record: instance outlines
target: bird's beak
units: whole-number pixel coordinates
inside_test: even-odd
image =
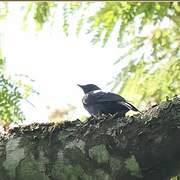
[[[83,86],[79,84],[77,84],[78,86],[82,88]]]

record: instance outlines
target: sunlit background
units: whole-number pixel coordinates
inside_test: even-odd
[[[112,79],[115,73],[113,63],[117,60],[121,53],[119,49],[112,43],[105,48],[94,46],[90,43],[89,39],[86,35],[78,37],[73,33],[66,37],[59,22],[59,18],[54,20],[57,21],[53,26],[49,23],[39,32],[35,31],[35,27],[34,22],[24,30],[22,27],[22,13],[20,7],[21,3],[12,3],[9,7],[11,12],[5,20],[0,23],[1,39],[1,48],[6,59],[7,71],[12,75],[27,75],[34,81],[32,84],[34,89],[39,92],[39,95],[34,94],[29,97],[29,101],[33,104],[33,106],[25,101],[22,106],[26,116],[26,122],[43,122],[48,121],[48,117],[53,110],[58,109],[65,108],[69,105],[76,106],[72,114],[67,118],[72,120],[84,115],[89,116],[82,106],[81,100],[83,95],[83,93],[77,84],[84,84],[93,83],[98,85],[105,90],[112,90],[107,85]]]
[[[18,87],[24,87],[29,93],[21,102],[22,111],[25,115],[26,119],[23,123],[41,122],[65,120],[73,120],[77,118],[84,119],[89,115],[84,109],[81,102],[83,95],[82,91],[76,84],[84,84],[93,83],[107,91],[113,91],[120,94],[141,110],[149,108],[154,104],[159,103],[165,99],[179,94],[180,84],[179,68],[180,70],[179,51],[179,19],[180,5],[177,1],[172,3],[166,2],[147,3],[119,2],[76,2],[72,3],[62,2],[0,2],[0,59],[5,58],[5,63],[6,68],[3,72],[18,84]],[[13,112],[12,107],[8,101],[3,100],[1,105],[4,115],[1,115],[1,120],[8,124],[9,113]],[[14,117],[11,113],[11,121],[13,122]],[[2,119],[4,116],[7,121]]]

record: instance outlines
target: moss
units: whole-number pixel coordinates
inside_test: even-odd
[[[28,156],[23,160],[22,160],[17,169],[17,172],[16,179],[21,180],[32,180],[37,179],[50,180],[46,174],[45,171],[45,167],[42,165],[46,163],[46,161],[44,159],[40,160],[35,160],[33,156],[30,155]]]
[[[75,148],[70,149],[66,149],[64,155],[66,156],[64,157],[68,159],[72,162],[75,163],[84,164],[85,159],[85,155],[81,152],[81,150],[75,147]]]
[[[96,169],[93,177],[93,180],[112,180],[111,176],[108,174],[104,172],[105,171],[101,169],[97,169],[97,171]]]
[[[61,159],[62,159],[68,163],[69,164],[76,164],[74,165],[78,164],[82,167],[87,171],[88,171],[90,164],[89,166],[89,162],[85,156],[85,154],[83,154],[81,150],[76,147],[75,147],[71,149],[66,149],[63,154],[64,157],[63,158],[61,154]]]
[[[58,159],[59,161],[63,161],[64,159],[64,155],[62,150],[60,150],[57,155],[58,155]]]
[[[70,163],[73,161],[77,161],[78,158],[80,162],[82,159],[82,157],[77,157],[77,152],[74,155],[73,152],[78,150],[78,152],[82,154],[83,155],[81,151],[75,147],[76,148],[68,149],[68,152],[70,153],[67,154],[67,149],[64,153],[61,149],[58,153],[58,157],[52,168],[52,173],[51,175],[53,179],[60,180],[93,180],[92,176],[88,175],[85,171],[81,166],[81,165],[77,163]],[[69,160],[66,158],[70,157],[70,160]],[[71,158],[74,156],[74,157],[72,160]],[[64,155],[66,154],[66,156]],[[65,157],[67,156],[69,157]]]
[[[61,179],[66,180],[93,180],[91,176],[87,175],[84,170],[79,164],[73,165],[70,164],[65,162],[66,161],[62,161],[58,160],[54,165],[53,169],[52,170],[52,177],[57,180],[63,180]]]
[[[99,163],[108,163],[109,159],[109,157],[110,157],[108,152],[105,146],[106,145],[101,144],[103,145],[98,145],[93,147],[89,150],[89,154],[90,158],[91,158]]]
[[[15,175],[16,171],[16,168],[21,160],[24,159],[25,156],[24,149],[19,147],[20,141],[21,143],[21,138],[19,137],[20,138],[15,138],[9,139],[9,140],[6,145],[6,159],[3,164],[3,166],[7,172],[11,179],[14,179],[16,174]]]
[[[58,136],[58,140],[63,144],[65,143],[66,139],[69,135],[69,132],[67,131],[60,131]]]
[[[110,160],[110,166],[112,174],[113,174],[118,171],[121,170],[123,163],[123,162],[120,157],[114,158],[115,157],[111,157]]]
[[[73,141],[68,143],[65,147],[65,149],[70,148],[70,149],[75,147],[81,150],[83,154],[84,152],[85,154],[84,146],[85,148],[85,142],[81,140],[77,140],[79,141],[75,140]]]
[[[160,136],[158,137],[154,140],[156,144],[157,142],[158,144],[161,143],[161,142],[163,138],[164,137]]]
[[[130,172],[130,174],[134,176],[141,177],[141,173],[139,165],[137,161],[136,160],[135,156],[133,155],[131,156],[125,161],[125,165],[126,169]]]
[[[4,143],[0,142],[0,158],[4,156],[5,152],[5,147]]]
[[[44,172],[45,174],[48,172],[45,173],[47,167],[46,166],[46,165],[51,163],[49,161],[45,156],[45,155],[44,151],[39,151],[38,167],[39,167],[40,172]]]

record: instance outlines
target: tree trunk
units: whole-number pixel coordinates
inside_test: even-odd
[[[135,115],[131,117],[118,118],[111,116],[102,117],[97,119],[93,118],[89,118],[85,123],[78,120],[71,122],[65,122],[62,124],[33,124],[29,126],[20,127],[12,129],[7,135],[1,137],[0,146],[0,180],[143,180],[165,180],[179,173],[180,165],[180,98],[174,98],[172,101],[164,102],[157,106],[150,109],[142,114]]]

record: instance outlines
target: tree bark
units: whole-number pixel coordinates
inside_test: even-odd
[[[18,127],[11,130],[7,134],[2,136],[0,142],[0,180],[143,180],[165,180],[179,173],[180,165],[180,98],[175,97],[172,101],[163,102],[158,106],[152,108],[142,114],[135,115],[131,117],[118,118],[110,115],[97,118],[90,118],[85,123],[78,120],[71,122],[65,122],[61,124],[33,124],[29,126]]]

